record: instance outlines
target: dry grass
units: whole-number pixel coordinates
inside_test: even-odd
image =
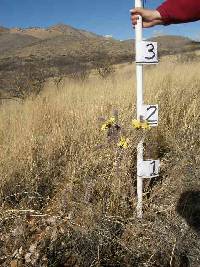
[[[138,221],[135,214],[136,200],[136,145],[141,133],[131,129],[130,122],[135,116],[135,81],[133,65],[121,65],[113,76],[105,80],[99,79],[95,76],[85,83],[63,80],[57,89],[52,80],[47,83],[44,91],[39,97],[27,100],[21,103],[6,103],[0,106],[0,189],[1,194],[0,247],[0,262],[1,266],[81,266],[190,266],[200,266],[200,246],[196,225],[188,219],[188,215],[176,207],[182,193],[198,189],[199,183],[200,145],[199,147],[200,113],[199,105],[200,99],[200,64],[196,63],[184,65],[163,61],[159,66],[147,67],[145,74],[145,102],[149,104],[158,103],[160,107],[160,126],[147,134],[147,142],[155,147],[151,152],[147,146],[147,156],[160,156],[162,163],[162,170],[160,178],[150,182],[146,180],[144,198],[144,220]],[[109,141],[105,133],[101,132],[101,117],[110,118],[117,109],[119,116],[119,122],[124,134],[130,139],[130,147],[126,150],[120,150],[116,145],[116,141]]]

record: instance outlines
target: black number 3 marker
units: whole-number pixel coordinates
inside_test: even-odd
[[[145,59],[150,60],[154,59],[156,55],[154,51],[155,49],[154,45],[151,43],[150,43],[145,46],[148,48],[148,52],[154,54],[150,57],[145,57]]]

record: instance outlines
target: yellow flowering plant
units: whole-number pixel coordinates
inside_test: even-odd
[[[120,139],[119,143],[117,145],[118,147],[126,149],[129,147],[129,139],[125,138],[127,137],[122,136]]]
[[[144,121],[142,122],[138,120],[132,120],[132,124],[133,128],[138,129],[147,129],[147,130],[151,129],[151,128],[147,121]]]
[[[104,131],[110,128],[116,124],[116,120],[115,117],[112,117],[106,121],[101,127],[101,130]]]

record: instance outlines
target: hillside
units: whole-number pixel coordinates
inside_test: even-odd
[[[98,35],[94,33],[93,33],[83,30],[76,29],[68,25],[62,24],[56,24],[58,25],[54,25],[48,28],[41,28],[33,27],[25,29],[17,28],[10,29],[10,33],[16,33],[22,35],[26,35],[35,37],[41,39],[41,40],[53,38],[62,35],[73,36],[74,38],[93,37],[98,37]]]
[[[84,30],[76,29],[70,26],[62,24],[59,24],[45,29],[41,28],[35,28],[21,29],[17,28],[11,29],[1,28],[0,41],[0,91],[4,90],[12,91],[20,87],[16,84],[16,80],[22,80],[21,76],[23,75],[23,79],[27,76],[39,76],[42,71],[42,79],[54,76],[65,75],[72,73],[94,68],[98,65],[111,64],[115,64],[125,62],[133,62],[134,54],[134,40],[119,41],[112,38],[107,38]],[[195,51],[200,49],[199,43],[191,41],[190,39],[178,36],[162,36],[160,37],[152,38],[152,40],[158,41],[160,56],[164,55],[173,54]],[[32,73],[27,74],[28,71]]]
[[[24,101],[10,101],[0,105],[0,174],[0,267],[7,267],[200,267],[200,261],[200,189],[200,111],[199,107],[200,95],[200,63],[179,64],[164,59],[158,66],[151,66],[145,73],[145,103],[159,103],[159,128],[143,131],[132,128],[131,121],[136,117],[135,104],[135,70],[133,65],[127,64],[120,65],[114,74],[106,80],[96,76],[90,77],[86,82],[82,83],[66,78],[57,86],[51,78],[47,83],[44,90],[38,97],[25,99]],[[146,144],[145,159],[153,158],[162,160],[160,177],[144,181],[144,216],[142,220],[136,218],[136,161],[137,145],[142,136],[145,136]],[[102,124],[112,116],[116,117],[118,127],[113,126],[110,131],[101,131]],[[128,148],[121,148],[117,145],[121,137],[128,137]]]
[[[89,61],[92,55],[99,52],[101,49],[101,53],[106,53],[115,54],[117,51],[117,54],[125,55],[133,51],[128,51],[126,45],[122,45],[121,42],[113,39],[109,39],[87,31],[83,30],[79,30],[67,25],[59,24],[45,29],[38,28],[22,29],[12,29],[7,33],[3,34],[0,38],[2,49],[4,53],[0,55],[0,58],[20,56],[21,58],[33,56],[38,58],[45,57],[45,58],[59,56],[69,56],[73,55],[78,58],[81,56],[86,56],[90,55]],[[6,40],[8,40],[8,46],[6,49]],[[16,46],[15,43],[20,43],[21,46]],[[13,46],[9,44],[11,38]]]
[[[0,35],[2,33],[9,32],[9,29],[4,27],[0,26]]]
[[[94,54],[99,52],[108,54],[127,58],[128,56],[130,59],[134,51],[134,40],[120,41],[112,38],[108,38],[83,30],[76,29],[70,26],[62,24],[59,24],[45,29],[41,28],[35,28],[21,29],[17,28],[11,29],[2,28],[2,33],[0,36],[0,43],[2,54],[1,52],[0,58],[20,56],[21,58],[33,56],[39,58],[43,57],[47,58],[48,57],[73,55],[78,57],[90,55],[89,61]],[[157,41],[159,45],[159,49],[160,53],[174,53],[182,51],[186,51],[189,49],[199,49],[199,43],[194,42],[187,38],[179,36],[159,36],[161,37],[151,38],[151,40]]]
[[[158,47],[160,56],[161,55],[165,55],[181,53],[193,51],[198,50],[200,49],[200,43],[198,42],[192,41],[191,39],[184,37],[180,36],[176,36],[166,35],[165,36],[153,37],[148,40],[158,42]],[[128,47],[131,49],[134,42],[134,40],[130,39],[132,40],[127,40],[123,41],[124,45]]]
[[[6,32],[0,35],[0,51],[2,59],[8,52],[8,54],[12,54],[14,56],[16,52],[18,49],[22,49],[39,41],[38,40],[38,39],[34,37],[27,35],[27,36],[14,33]]]
[[[164,36],[151,39],[158,41],[161,63],[155,66],[145,66],[144,85],[144,100],[146,104],[155,103],[159,104],[159,124],[157,128],[145,129],[135,129],[132,125],[132,120],[136,118],[136,78],[135,64],[130,64],[134,59],[134,40],[119,41],[60,24],[47,28],[11,29],[1,28],[0,39],[0,219],[0,267],[200,267],[200,261],[200,119],[200,61],[199,44],[187,38],[176,36]],[[161,171],[158,178],[144,179],[143,210],[143,218],[138,220],[136,211],[137,201],[137,144],[144,137],[144,160],[160,159]],[[111,70],[108,76],[99,76],[99,69]]]

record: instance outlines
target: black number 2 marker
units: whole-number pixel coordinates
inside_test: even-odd
[[[157,109],[157,107],[152,105],[148,107],[147,110],[148,111],[152,110],[150,114],[146,119],[149,123],[154,123],[157,121],[155,120],[151,120],[150,118],[156,113]]]

